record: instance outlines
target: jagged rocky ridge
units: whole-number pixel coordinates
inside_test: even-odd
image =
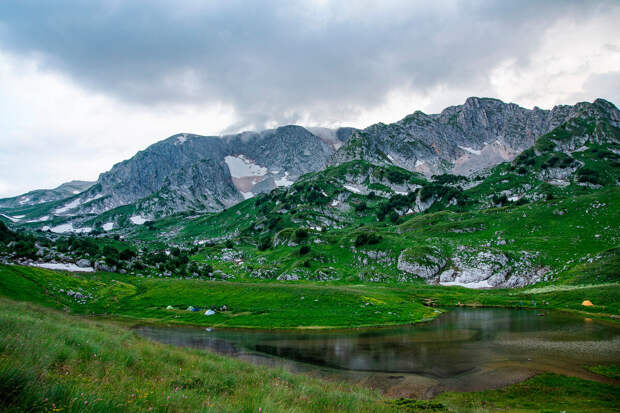
[[[333,139],[324,139],[301,127],[291,125],[261,132],[248,132],[220,137],[185,134],[178,134],[157,143],[138,153],[133,157],[116,165],[109,171],[101,174],[96,185],[55,210],[56,214],[70,216],[82,214],[98,214],[123,205],[134,204],[141,215],[152,217],[169,215],[181,211],[193,210],[206,212],[222,210],[258,193],[269,191],[278,186],[288,186],[302,174],[323,168],[334,151],[335,143]],[[347,129],[332,131],[335,141],[347,138]]]
[[[392,164],[430,176],[434,174],[449,173],[469,175],[502,162],[511,160],[522,151],[531,147],[539,137],[571,119],[587,116],[606,116],[617,123],[618,109],[612,104],[599,98],[593,103],[582,102],[572,106],[562,105],[546,111],[537,107],[531,111],[511,103],[507,104],[497,99],[471,97],[462,105],[448,107],[438,114],[429,115],[418,111],[393,124],[378,123],[355,133],[333,156],[330,163],[336,164],[355,159],[364,159],[376,164]]]

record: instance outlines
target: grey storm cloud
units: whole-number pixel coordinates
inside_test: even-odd
[[[0,9],[0,47],[18,55],[36,56],[45,67],[62,72],[84,87],[125,101],[149,106],[182,103],[224,103],[234,107],[240,118],[239,128],[249,124],[257,128],[269,121],[280,123],[294,122],[303,116],[335,118],[342,112],[376,104],[391,90],[410,90],[423,93],[439,85],[486,84],[491,69],[505,59],[512,58],[527,67],[529,55],[547,28],[560,18],[583,19],[603,13],[616,2],[564,1],[434,1],[421,8],[422,2],[361,1],[324,3],[285,1],[103,1],[21,0],[4,3]]]

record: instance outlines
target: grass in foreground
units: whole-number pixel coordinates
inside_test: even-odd
[[[543,374],[521,383],[515,384],[502,389],[472,393],[442,393],[436,399],[446,405],[458,406],[458,412],[498,412],[502,411],[521,412],[610,412],[619,410],[620,402],[620,388],[609,385],[581,379],[550,374]]]
[[[380,412],[389,410],[376,393],[358,387],[318,380],[281,371],[259,367],[204,351],[182,349],[155,343],[137,337],[131,331],[108,322],[91,321],[33,305],[0,299],[0,410],[7,412],[36,411],[88,412],[131,411],[177,412],[186,411],[247,412],[297,411],[301,412],[332,411]]]
[[[164,345],[140,338],[126,328],[107,321],[94,321],[27,303],[19,303],[0,297],[0,410],[4,412],[38,411],[79,412],[136,411],[171,412],[197,411],[214,412],[299,412],[384,412],[393,411],[416,412],[489,412],[506,411],[529,412],[605,412],[617,410],[620,400],[620,387],[573,378],[547,374],[498,390],[468,393],[442,393],[433,402],[402,399],[391,401],[383,399],[378,393],[352,385],[315,379],[278,370],[255,366],[208,352]]]

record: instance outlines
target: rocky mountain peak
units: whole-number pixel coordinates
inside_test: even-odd
[[[573,117],[585,115],[604,118],[611,122],[617,122],[618,112],[614,105],[601,99],[591,103],[580,103],[574,106],[557,106],[550,110],[535,108],[531,110],[493,98],[468,97],[462,105],[448,107],[438,114],[429,115],[417,111],[397,122],[387,125],[379,123],[353,134],[352,138],[335,153],[330,162],[336,164],[355,159],[362,159],[381,164],[392,164],[409,170],[423,173],[428,176],[445,172],[468,175],[473,174],[504,161],[512,160],[515,156],[535,143],[536,139]]]

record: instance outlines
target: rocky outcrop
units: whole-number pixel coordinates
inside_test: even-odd
[[[89,260],[83,258],[76,261],[76,265],[81,268],[86,268],[91,266],[91,264]]]
[[[502,251],[487,248],[483,249],[478,249],[467,247],[460,247],[449,259],[443,256],[439,249],[431,248],[421,252],[417,249],[405,249],[400,255],[397,268],[405,273],[415,275],[424,279],[430,284],[440,284],[446,286],[461,286],[469,288],[508,288],[521,287],[539,282],[549,272],[549,268],[538,267],[532,263],[535,256],[526,252],[512,253],[513,257]],[[498,242],[499,245],[505,245],[505,242]],[[406,277],[401,277],[403,281],[407,281]]]
[[[402,251],[398,259],[397,268],[401,271],[429,280],[437,276],[442,269],[446,264],[446,260],[440,253],[438,249],[424,248],[426,249],[407,249]]]

